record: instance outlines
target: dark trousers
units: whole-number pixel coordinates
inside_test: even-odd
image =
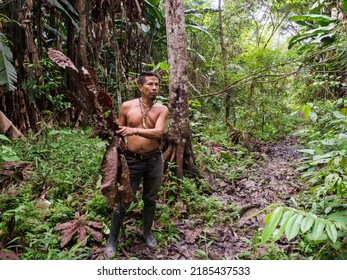
[[[143,179],[143,191],[142,200],[143,198],[145,208],[150,208],[155,207],[158,192],[162,183],[163,167],[163,159],[162,154],[157,154],[152,157],[145,159],[140,159],[126,156],[127,161],[130,175],[130,183],[135,195],[136,195],[142,179]]]

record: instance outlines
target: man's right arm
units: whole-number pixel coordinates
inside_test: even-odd
[[[119,126],[125,126],[127,123],[126,119],[127,107],[126,103],[123,103],[121,106],[119,114],[118,123]]]

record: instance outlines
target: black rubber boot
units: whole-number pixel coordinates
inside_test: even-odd
[[[143,213],[143,236],[148,248],[153,249],[155,249],[157,245],[157,242],[153,236],[151,229],[153,223],[155,212],[155,206],[147,207],[145,205]]]
[[[113,211],[112,215],[110,231],[109,238],[106,246],[105,253],[107,259],[112,259],[114,256],[116,251],[116,247],[118,240],[120,231],[122,227],[122,215],[120,210],[115,208]]]

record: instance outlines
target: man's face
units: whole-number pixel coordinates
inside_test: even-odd
[[[159,80],[154,76],[149,76],[148,78],[147,76],[144,84],[139,86],[139,89],[142,94],[142,95],[144,98],[148,98],[152,100],[155,100],[157,95],[159,91]]]

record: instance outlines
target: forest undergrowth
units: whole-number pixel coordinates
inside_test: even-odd
[[[327,236],[320,241],[308,240],[304,234],[296,234],[289,243],[281,222],[274,207],[306,209],[301,205],[308,204],[308,196],[303,194],[308,191],[300,169],[303,160],[298,137],[291,135],[286,136],[271,144],[260,144],[252,150],[229,142],[227,135],[220,142],[213,140],[208,135],[198,139],[194,145],[195,157],[200,173],[200,178],[185,177],[180,183],[169,170],[166,176],[158,200],[158,209],[153,230],[159,245],[157,251],[149,251],[141,237],[141,220],[142,202],[139,193],[127,212],[123,232],[117,247],[116,259],[152,259],[157,260],[194,259],[297,259],[345,258],[346,252],[343,222],[334,227],[342,230],[335,241],[326,243]],[[104,259],[104,249],[109,231],[111,212],[108,208],[100,190],[101,175],[100,164],[107,143],[97,138],[87,139],[88,131],[64,129],[46,129],[39,135],[28,135],[27,141],[17,140],[13,142],[3,137],[1,141],[0,200],[0,259]],[[331,206],[331,213],[344,209],[343,199],[337,200],[329,193],[330,200],[336,204]],[[269,233],[269,225],[273,226],[271,234],[283,230],[275,241],[264,242],[264,235]],[[70,221],[70,227],[63,237],[64,226],[58,226]],[[278,219],[274,226],[273,217]],[[298,226],[294,222],[292,230]],[[327,234],[331,237],[326,226]]]

